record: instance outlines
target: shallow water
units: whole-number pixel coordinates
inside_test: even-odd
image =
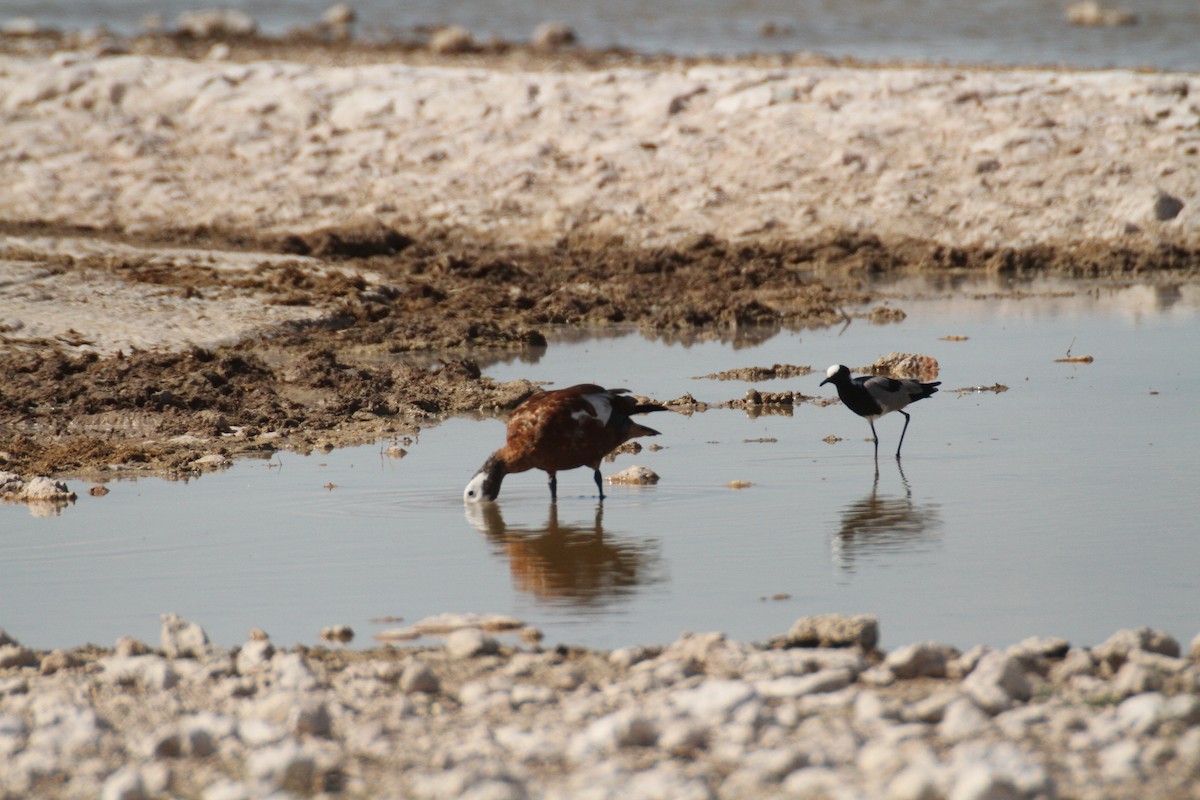
[[[1181,71],[1200,71],[1200,7],[1192,0],[1114,0],[1100,5],[1126,8],[1138,14],[1138,25],[1114,28],[1080,28],[1065,23],[1066,0],[1051,3],[1044,0],[835,0],[691,0],[681,3],[616,0],[600,3],[569,0],[499,3],[476,0],[350,0],[365,35],[385,30],[408,31],[418,26],[461,24],[483,41],[493,36],[512,41],[527,41],[536,25],[550,19],[571,24],[588,47],[619,46],[642,51],[687,54],[811,51],[869,59],[912,59],[966,63],[1067,65],[1081,67],[1149,67]],[[0,6],[0,20],[25,16],[59,28],[75,29],[104,24],[117,31],[135,31],[146,14],[158,14],[171,25],[185,9],[235,7],[249,12],[266,32],[277,33],[316,22],[331,0],[43,0],[7,0]]]
[[[814,366],[811,376],[753,384],[763,390],[833,395],[818,384],[829,362],[860,366],[891,350],[927,353],[941,362],[942,392],[913,406],[901,469],[892,455],[904,420],[896,414],[879,420],[880,454],[877,477],[867,424],[840,406],[799,405],[791,417],[718,409],[692,415],[657,413],[649,419],[664,450],[620,457],[605,473],[642,463],[663,476],[655,487],[609,487],[602,509],[586,469],[560,474],[558,507],[551,505],[542,472],[509,476],[495,508],[463,507],[461,487],[503,436],[502,420],[458,418],[422,431],[401,460],[383,455],[387,443],[308,456],[285,453],[186,483],[149,479],[111,483],[106,497],[82,496],[58,516],[37,519],[25,506],[0,506],[0,624],[25,644],[42,647],[111,642],[124,633],[157,642],[159,613],[173,611],[201,623],[216,642],[241,643],[252,626],[266,629],[278,643],[315,642],[323,625],[349,623],[363,646],[379,631],[444,611],[506,612],[544,630],[548,641],[603,647],[669,641],[685,630],[720,630],[739,639],[760,640],[784,631],[797,616],[834,611],[879,614],[884,648],[921,640],[1004,645],[1034,634],[1060,635],[1080,645],[1096,644],[1118,628],[1152,624],[1187,642],[1200,628],[1200,521],[1194,457],[1200,438],[1190,420],[1200,388],[1195,354],[1200,328],[1200,286],[1076,289],[1037,285],[1033,297],[972,299],[999,289],[982,285],[895,303],[910,314],[902,323],[879,326],[858,319],[846,328],[689,343],[648,342],[636,334],[552,341],[546,351],[486,367],[495,378],[622,385],[662,400],[689,393],[712,404],[743,396],[748,384],[691,378],[719,370],[778,362]],[[1095,356],[1093,364],[1055,363],[1068,351]],[[1004,393],[952,390],[1006,384]],[[729,489],[731,480],[750,481],[748,490]]]

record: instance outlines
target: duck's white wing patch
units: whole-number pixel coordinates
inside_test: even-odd
[[[590,406],[594,413],[594,417],[603,425],[607,424],[612,412],[612,397],[606,393],[581,394],[580,398]],[[571,414],[573,418],[582,421],[593,418],[593,414],[582,409]]]

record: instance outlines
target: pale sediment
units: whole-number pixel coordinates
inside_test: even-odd
[[[720,634],[687,634],[665,647],[627,647],[609,653],[562,648],[549,652],[506,646],[476,628],[450,632],[448,647],[372,651],[277,649],[262,637],[230,650],[209,645],[200,627],[167,614],[161,651],[124,638],[113,651],[89,648],[38,654],[4,637],[0,652],[0,797],[239,798],[274,796],[537,798],[667,797],[674,798],[848,797],[925,798],[1200,797],[1200,663],[1168,636],[1150,629],[1124,630],[1093,648],[1071,647],[1065,640],[1036,637],[1002,651],[979,646],[964,653],[936,643],[917,643],[882,654],[872,647],[877,625],[872,617],[806,618],[768,647],[730,641]],[[470,632],[479,647],[457,647],[456,636]]]
[[[0,58],[1,219],[90,226],[139,234],[186,228],[287,233],[365,221],[401,228],[437,227],[509,241],[552,242],[566,235],[620,236],[630,244],[658,244],[705,232],[721,238],[812,239],[836,231],[964,246],[1021,247],[1099,240],[1139,247],[1200,242],[1200,76],[1187,74],[809,66],[769,69],[749,66],[695,65],[671,69],[497,70],[385,63],[340,67],[278,61],[243,63],[62,52],[48,58]]]

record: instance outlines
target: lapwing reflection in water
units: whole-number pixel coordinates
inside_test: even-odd
[[[898,462],[897,467],[904,490],[903,496],[883,494],[879,491],[880,473],[876,464],[871,492],[864,498],[851,503],[843,510],[840,529],[832,540],[832,558],[843,571],[853,572],[858,562],[868,558],[925,550],[936,543],[942,523],[939,504],[933,503],[914,503],[911,486]]]
[[[550,503],[546,525],[540,528],[506,525],[499,504],[482,503],[464,505],[467,518],[508,560],[516,589],[545,600],[584,604],[598,604],[631,594],[637,587],[661,581],[657,549],[653,542],[618,539],[606,536],[602,525],[603,505],[597,505],[593,525],[559,523],[557,504]]]

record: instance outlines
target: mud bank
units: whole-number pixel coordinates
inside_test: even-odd
[[[547,54],[506,46],[441,57],[416,47],[242,37],[220,42],[165,36],[118,40],[46,35],[3,39],[0,53],[0,271],[0,469],[30,475],[185,474],[247,451],[327,446],[400,434],[454,412],[502,413],[533,390],[526,382],[500,387],[479,375],[487,350],[542,347],[549,327],[633,325],[665,335],[735,336],[838,322],[871,309],[870,277],[908,270],[950,278],[961,271],[1194,281],[1200,259],[1197,76],[912,67],[869,68],[810,57],[700,61],[581,51]]]

